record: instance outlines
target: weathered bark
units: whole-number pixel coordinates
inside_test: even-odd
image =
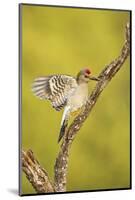
[[[39,193],[50,192],[55,192],[54,186],[53,185],[49,178],[47,173],[45,169],[43,169],[39,163],[35,158],[32,151],[30,150],[26,151],[28,152],[22,151],[22,168],[24,172],[25,173],[27,178],[30,182],[35,190]]]
[[[34,167],[30,168],[32,163],[27,161],[27,156],[24,155],[28,153],[23,152],[22,157],[23,170],[25,173],[29,181],[30,181],[37,192],[62,192],[66,191],[67,175],[68,167],[69,151],[72,143],[77,133],[83,124],[86,119],[90,114],[98,98],[107,85],[120,69],[128,56],[130,52],[130,28],[128,23],[126,26],[126,34],[125,32],[126,38],[120,54],[116,59],[106,66],[105,67],[101,72],[98,77],[100,80],[97,84],[96,86],[89,97],[85,106],[83,110],[74,120],[67,130],[64,136],[60,151],[56,159],[56,162],[54,168],[54,187],[53,185],[50,181],[46,172],[43,168],[41,168],[38,162],[32,162],[34,163]],[[41,170],[41,173],[44,178],[43,178],[41,182],[43,184],[40,184],[41,188],[39,187],[38,180],[40,180],[40,171]],[[37,179],[32,178],[36,175]],[[33,153],[32,155],[32,159],[34,159]],[[38,172],[37,168],[39,168],[40,169]]]

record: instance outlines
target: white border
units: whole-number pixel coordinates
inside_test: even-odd
[[[133,35],[132,33],[133,43],[132,47],[133,51],[132,56],[133,76],[134,78],[135,72],[134,68],[135,64],[135,60],[133,55],[135,55],[135,39],[135,0],[108,0],[110,1],[102,0],[50,0],[31,0],[27,1],[7,0],[3,0],[0,5],[0,199],[11,199],[15,200],[21,198],[15,194],[17,190],[18,184],[18,124],[17,126],[18,118],[18,3],[30,3],[62,5],[75,6],[84,7],[105,8],[128,9],[133,10],[133,21],[132,19],[133,27],[132,26]],[[41,196],[24,197],[22,198],[37,199],[65,199],[84,199],[105,199],[116,200],[121,198],[124,199],[128,199],[132,200],[135,193],[134,186],[135,186],[134,177],[133,179],[133,190],[123,191],[96,192],[61,195]],[[135,148],[133,144],[133,178],[135,175],[134,157]],[[135,92],[133,87],[133,103],[135,100],[134,96]],[[134,112],[135,114],[134,103],[133,105],[133,120],[134,118]],[[134,140],[135,142],[134,134],[132,137],[132,144]],[[132,85],[135,85],[134,79]],[[133,133],[134,131],[134,123],[133,125]]]

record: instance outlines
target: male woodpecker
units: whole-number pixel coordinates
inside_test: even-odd
[[[88,69],[83,69],[78,73],[76,77],[74,77],[67,75],[51,75],[47,76],[39,77],[35,79],[32,86],[32,90],[36,96],[43,100],[47,99],[51,101],[53,107],[58,111],[60,111],[63,107],[64,109],[63,116],[62,116],[60,132],[58,140],[58,143],[62,138],[68,125],[68,121],[70,116],[75,112],[81,109],[85,104],[88,97],[88,82],[91,80],[99,81],[99,79],[95,77],[91,76],[91,71]]]

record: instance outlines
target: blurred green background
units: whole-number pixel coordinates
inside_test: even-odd
[[[48,172],[53,180],[53,171],[55,160],[59,150],[59,146],[57,142],[62,114],[62,112],[56,112],[48,101],[44,101],[40,100],[34,96],[31,90],[31,85],[35,77],[53,74],[63,74],[76,75],[83,67],[89,67],[94,75],[98,75],[105,65],[110,63],[113,59],[119,55],[124,40],[125,26],[129,19],[129,12],[119,11],[87,9],[63,8],[22,5],[22,10],[22,146],[24,150],[32,149],[36,157]],[[130,64],[129,57],[120,71],[101,95],[95,107],[79,132],[72,146],[70,156],[67,183],[67,191],[90,190],[116,188],[124,188],[130,186],[130,97]],[[22,194],[35,193],[31,185],[27,180],[24,174],[22,174]],[[93,83],[88,85],[90,91],[96,85]]]

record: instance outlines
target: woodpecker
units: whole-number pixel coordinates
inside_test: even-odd
[[[68,125],[68,122],[70,117],[84,106],[87,100],[88,96],[88,82],[91,80],[99,81],[99,78],[98,78],[91,76],[91,71],[88,69],[83,69],[77,74],[76,78],[69,75],[59,74],[40,77],[36,78],[33,83],[32,86],[32,90],[37,97],[43,100],[47,99],[51,101],[52,107],[56,109],[56,111],[60,111],[63,107],[64,109],[63,116],[62,116],[60,132],[58,140],[59,143],[62,138]]]

